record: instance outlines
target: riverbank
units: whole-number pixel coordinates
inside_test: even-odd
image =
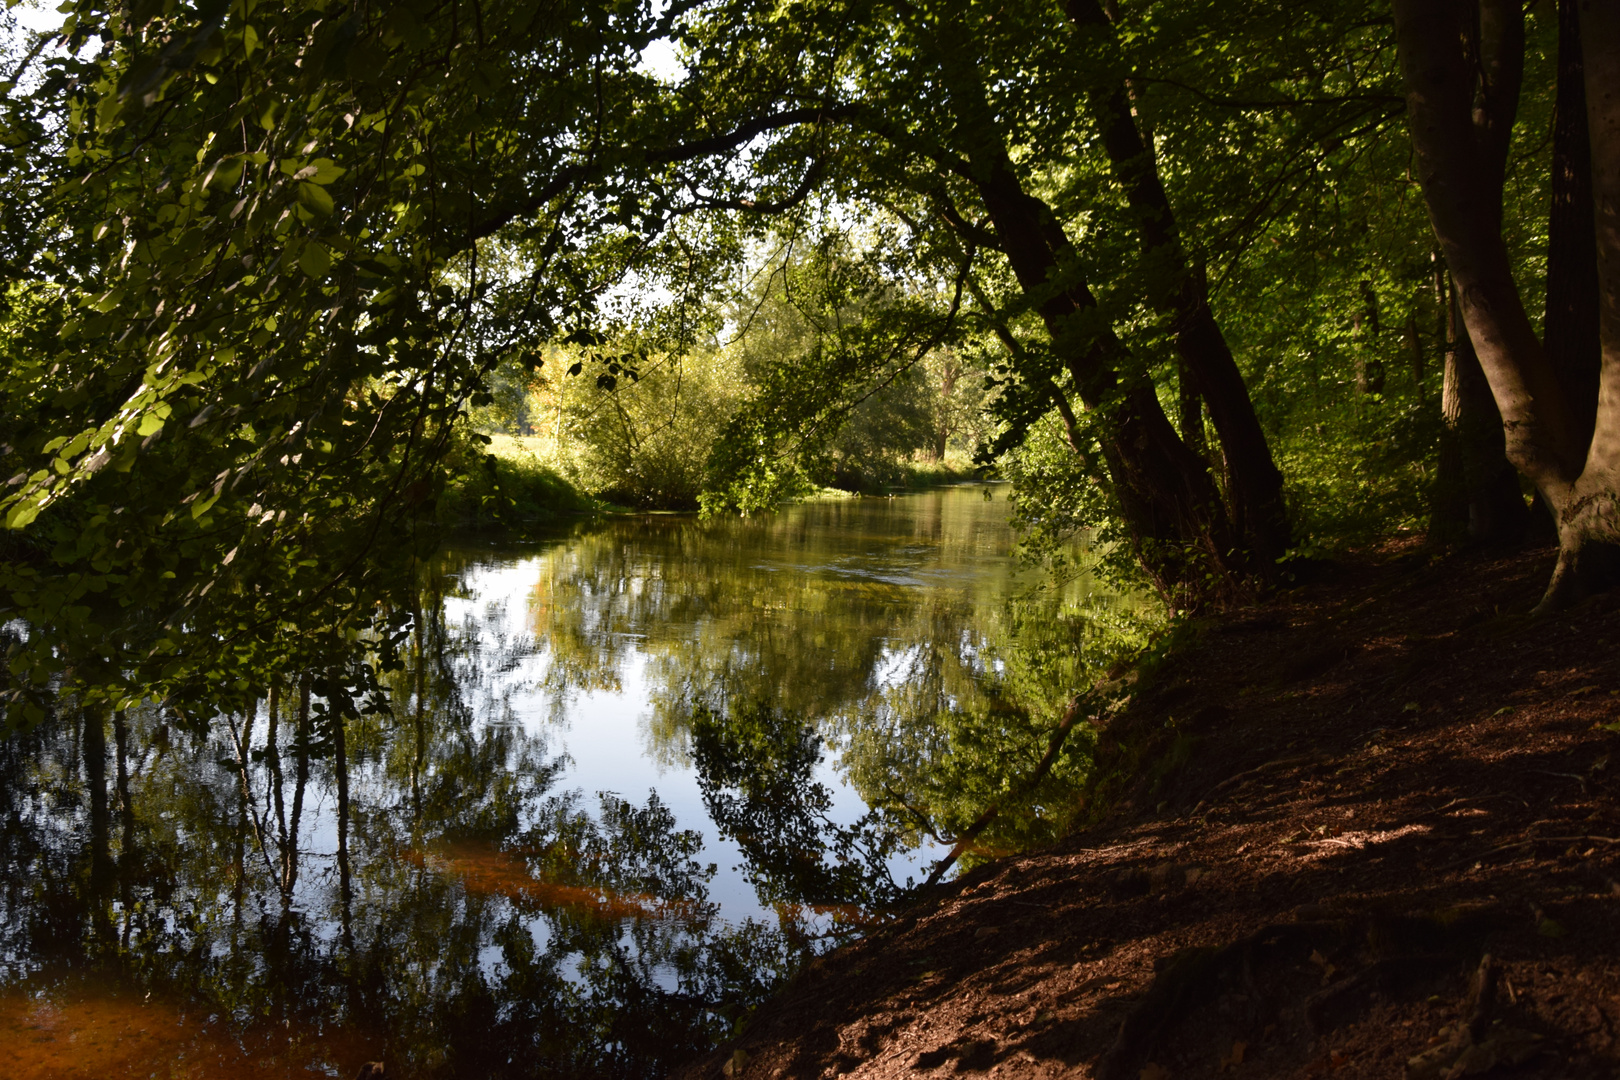
[[[1526,617],[1550,570],[1552,551],[1432,558],[1411,543],[1342,564],[1321,581],[1186,633],[1115,716],[1102,721],[1093,824],[1054,848],[984,866],[935,892],[878,934],[813,963],[725,1048],[686,1069],[686,1078],[957,1075],[1162,1080],[1217,1076],[1303,1078],[1614,1075],[1620,1003],[1620,762],[1611,764],[1620,712],[1620,598],[1611,593],[1544,621]]]
[[[642,514],[647,508],[617,503],[605,493],[591,494],[573,471],[558,467],[551,440],[539,437],[494,434],[488,444],[471,444],[464,453],[467,458],[440,499],[440,518],[457,527],[472,528],[555,521],[595,514]],[[909,494],[983,480],[969,456],[955,452],[938,461],[908,461],[865,484],[852,481],[843,487],[820,487],[784,504]],[[694,501],[662,512],[690,512],[698,510]]]
[[[493,434],[488,445],[474,444],[463,453],[474,460],[464,465],[446,489],[439,506],[440,519],[461,529],[556,521],[604,512],[605,505],[575,485],[548,464],[536,447],[537,439]]]

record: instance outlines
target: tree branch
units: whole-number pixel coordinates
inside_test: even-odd
[[[763,134],[797,126],[853,117],[863,107],[854,102],[840,105],[799,107],[755,118],[726,133],[645,152],[641,157],[642,163],[651,165],[676,163],[736,150]],[[606,172],[604,164],[594,163],[564,166],[551,179],[528,199],[508,210],[490,217],[472,227],[467,239],[470,244],[491,235],[514,220],[534,213],[571,188]]]

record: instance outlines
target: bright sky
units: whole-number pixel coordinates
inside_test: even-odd
[[[20,26],[29,30],[52,30],[60,26],[65,16],[55,10],[53,6],[42,3],[38,0],[22,0],[24,1],[11,9]]]
[[[641,68],[664,83],[674,83],[682,72],[682,66],[677,56],[675,43],[666,37],[651,42],[641,55]]]

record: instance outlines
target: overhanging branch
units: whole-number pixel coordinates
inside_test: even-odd
[[[571,188],[605,174],[613,164],[671,164],[734,151],[763,134],[798,126],[851,118],[862,108],[857,103],[839,105],[798,107],[754,118],[725,133],[637,154],[632,150],[602,160],[563,167],[544,185],[521,203],[474,225],[468,236],[469,243],[488,237],[512,221],[533,214]],[[765,205],[751,207],[765,213]]]

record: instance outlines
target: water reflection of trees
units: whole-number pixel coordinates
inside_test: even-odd
[[[908,840],[951,840],[1040,761],[1067,702],[1141,637],[1129,604],[1080,580],[1061,590],[1015,583],[1005,524],[974,495],[944,492],[891,503],[823,503],[743,522],[657,517],[617,522],[543,554],[532,599],[531,622],[547,651],[544,687],[560,716],[576,691],[617,687],[631,659],[645,659],[651,750],[664,760],[691,763],[692,716],[721,717],[732,726],[788,715],[811,725],[865,800]],[[1048,773],[979,838],[980,854],[1054,836],[1089,760],[1089,742],[1077,732]],[[725,759],[716,749],[744,741],[711,745],[699,764],[708,775]]]
[[[815,776],[822,757],[822,739],[813,727],[766,705],[754,704],[718,712],[700,706],[691,718],[693,754],[705,805],[722,835],[736,843],[744,854],[747,873],[763,901],[782,908],[805,907],[831,914],[833,931],[860,927],[866,914],[892,905],[902,893],[889,876],[888,861],[904,843],[904,833],[881,808],[873,809],[853,823],[841,823],[832,816],[833,792]]]
[[[640,807],[607,795],[591,813],[578,794],[552,791],[559,764],[543,742],[514,725],[482,723],[455,691],[458,643],[433,641],[435,619],[424,619],[409,649],[424,660],[384,683],[371,712],[356,694],[364,679],[299,679],[275,689],[254,713],[191,726],[155,709],[64,717],[0,745],[0,849],[8,869],[0,896],[0,954],[5,981],[71,1002],[112,985],[216,1017],[227,1044],[291,1066],[353,1072],[355,1055],[388,1056],[392,1071],[470,1076],[651,1076],[710,1045],[798,959],[804,945],[761,925],[727,926],[706,896],[713,869],[698,862],[701,838],[680,828],[655,798]]]
[[[275,680],[250,710],[204,718],[150,705],[114,713],[64,700],[57,718],[0,746],[0,981],[69,1004],[106,992],[200,1016],[176,1054],[225,1056],[247,1069],[352,1071],[355,1060],[383,1056],[403,1075],[654,1076],[717,1040],[814,946],[794,913],[813,907],[836,935],[899,894],[886,874],[889,855],[925,835],[950,841],[1039,757],[1061,704],[1117,646],[1108,603],[1045,595],[1018,599],[1007,578],[1003,533],[945,497],[896,509],[831,505],[744,523],[668,518],[616,523],[542,550],[527,624],[447,615],[472,597],[469,571],[490,552],[451,552],[418,580],[403,635],[359,641],[326,669]],[[576,694],[620,687],[631,661],[645,665],[654,746],[693,765],[716,828],[739,845],[761,898],[783,914],[778,924],[727,925],[711,900],[701,840],[653,797],[644,804],[557,790],[564,760],[518,717],[536,676],[561,714]],[[1050,832],[1086,754],[1078,741],[1021,808],[979,839],[988,847]],[[861,821],[836,820],[819,765],[831,754],[872,809]]]

